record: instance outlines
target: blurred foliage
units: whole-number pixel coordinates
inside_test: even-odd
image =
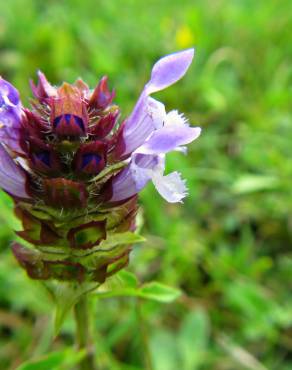
[[[40,67],[56,85],[65,79],[72,83],[79,75],[93,86],[103,74],[109,74],[111,85],[117,89],[117,103],[121,105],[124,117],[129,113],[149,75],[152,63],[165,54],[196,45],[197,53],[194,63],[184,80],[167,90],[156,95],[168,108],[183,111],[192,123],[203,126],[203,134],[191,147],[187,156],[177,153],[168,156],[168,170],[180,170],[187,179],[190,194],[183,205],[167,205],[150,186],[144,190],[141,198],[144,214],[143,232],[148,241],[134,250],[129,268],[145,283],[153,279],[183,290],[183,294],[175,303],[165,304],[134,298],[110,298],[93,301],[93,308],[96,312],[95,331],[96,348],[101,368],[117,370],[170,370],[179,368],[185,370],[209,369],[220,370],[248,369],[255,370],[288,370],[292,368],[292,220],[291,216],[292,196],[291,126],[292,70],[292,3],[288,0],[196,0],[171,1],[167,0],[82,0],[61,1],[11,0],[0,4],[0,73],[18,87],[26,104],[30,95],[28,81]],[[52,343],[51,315],[53,307],[40,284],[30,281],[17,266],[8,247],[13,237],[13,229],[19,228],[12,215],[12,205],[5,194],[1,194],[0,325],[0,369],[14,369],[24,361],[56,351],[47,358],[54,358],[72,346],[74,325],[70,318],[60,335]]]

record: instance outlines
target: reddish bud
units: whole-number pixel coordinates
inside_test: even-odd
[[[97,86],[94,91],[89,101],[89,106],[96,109],[104,109],[110,104],[111,104],[115,96],[115,91],[110,92],[108,88],[107,83],[108,77],[104,75]]]
[[[44,173],[53,175],[58,173],[61,169],[61,164],[59,158],[57,154],[51,146],[38,139],[32,139],[31,137],[29,144],[29,157],[32,163],[32,167],[36,170]]]
[[[36,86],[32,80],[31,79],[30,84],[31,88],[34,95],[38,100],[42,101],[50,97],[55,96],[56,96],[57,90],[57,89],[52,86],[47,80],[44,74],[40,71],[38,71],[38,82]]]
[[[53,131],[60,137],[75,137],[86,136],[87,132],[88,121],[88,117],[87,113],[86,106],[83,100],[80,92],[78,88],[65,83],[58,89],[58,97],[50,99],[51,113],[50,119],[52,126]]]
[[[40,117],[35,113],[26,109],[24,109],[24,114],[21,127],[21,131],[20,140],[22,147],[26,152],[27,148],[27,144],[30,139],[31,138],[35,138],[42,139],[47,131],[48,131],[48,127]]]
[[[81,79],[80,78],[75,81],[74,86],[76,86],[80,92],[82,96],[82,97],[86,99],[88,96],[90,89],[89,91],[89,86]]]
[[[107,145],[100,141],[95,141],[90,143],[81,145],[79,149],[76,153],[73,162],[73,168],[78,174],[93,175],[97,174],[105,167],[106,163],[106,159]]]
[[[102,138],[106,137],[112,130],[116,123],[119,115],[119,111],[118,109],[114,111],[113,111],[102,117],[100,119],[97,124],[96,124],[91,128],[89,133],[99,139]]]

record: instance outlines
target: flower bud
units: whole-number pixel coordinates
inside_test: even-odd
[[[113,100],[115,96],[115,91],[110,92],[108,88],[107,83],[108,77],[104,76],[100,81],[96,88],[95,89],[91,97],[89,102],[89,106],[92,108],[99,109],[105,109]]]
[[[73,168],[76,173],[83,175],[96,175],[105,167],[106,163],[107,144],[100,141],[96,141],[86,144],[82,144],[76,153],[73,162]]]
[[[108,113],[104,116],[100,118],[98,122],[91,128],[90,129],[89,133],[94,137],[97,139],[101,139],[105,137],[111,132],[115,125],[120,112],[119,113],[119,109],[113,109]]]
[[[53,131],[58,137],[63,138],[78,138],[87,135],[88,117],[85,104],[83,100],[79,90],[75,87],[65,83],[58,89],[58,97],[50,99],[51,112],[50,119],[52,126]]]
[[[53,175],[57,175],[61,170],[62,166],[58,155],[54,149],[51,145],[47,144],[36,138],[31,138],[29,145],[29,155],[31,162],[31,164],[35,171],[38,171],[47,174]]]

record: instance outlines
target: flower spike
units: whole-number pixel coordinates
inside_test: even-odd
[[[145,85],[131,115],[119,123],[120,108],[112,102],[116,92],[108,90],[107,77],[102,78],[92,91],[80,78],[73,85],[65,83],[58,87],[52,86],[42,72],[38,72],[38,83],[30,82],[34,98],[31,109],[23,108],[16,88],[4,79],[0,79],[0,186],[14,199],[16,216],[22,221],[22,229],[16,234],[34,247],[30,249],[15,242],[12,250],[19,263],[33,279],[100,284],[128,264],[132,244],[143,240],[135,233],[135,221],[138,208],[137,195],[151,180],[161,196],[171,203],[180,202],[188,194],[185,182],[177,171],[165,175],[165,162],[167,153],[174,150],[181,151],[200,135],[201,129],[190,125],[185,117],[177,111],[167,112],[163,103],[155,99],[151,95],[172,85],[185,75],[193,59],[194,49],[189,49],[162,57],[153,65],[150,79]]]

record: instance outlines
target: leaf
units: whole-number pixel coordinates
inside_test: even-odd
[[[39,359],[34,359],[26,362],[19,366],[16,370],[50,370],[55,369],[53,370],[62,369],[58,366],[60,366],[67,368],[76,364],[84,357],[85,353],[84,351],[77,352],[72,349],[68,349],[64,351],[53,352],[48,355],[40,357]]]
[[[52,284],[46,283],[45,285],[52,295],[55,301],[56,305],[55,317],[54,324],[54,335],[57,336],[65,319],[67,315],[70,310],[83,294],[85,294],[97,288],[99,284],[97,283],[88,283],[88,282],[80,284],[66,283],[62,283],[58,282],[57,284]]]
[[[123,270],[118,274],[118,278],[119,278],[122,285],[125,286],[133,288],[137,288],[138,284],[138,280],[136,276],[132,273],[128,271],[124,270]]]
[[[106,298],[122,296],[127,296],[138,297],[146,299],[154,300],[159,302],[168,303],[173,301],[178,298],[181,293],[181,291],[177,289],[158,282],[153,281],[140,286],[138,286],[138,282],[136,277],[131,272],[122,271],[118,274],[119,284],[111,285],[107,284],[103,285],[100,290],[96,292],[97,296],[100,298]]]
[[[140,290],[140,297],[149,299],[161,302],[168,303],[173,301],[178,298],[181,294],[180,290],[163,284],[158,282],[153,281],[153,282],[148,283],[141,287]]]
[[[250,175],[248,174],[241,177],[236,181],[235,182],[232,187],[232,191],[236,194],[242,194],[255,192],[277,188],[279,185],[279,181],[277,178],[269,176],[257,175]]]

